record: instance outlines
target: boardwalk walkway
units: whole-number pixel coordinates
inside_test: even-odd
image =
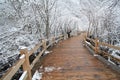
[[[55,46],[52,50],[53,52],[44,57],[44,60],[43,58],[42,63],[44,71],[43,75],[42,80],[120,80],[120,74],[112,70],[104,64],[97,59],[91,55],[90,55],[88,50],[84,47],[82,45],[83,35],[79,35],[81,36],[74,37],[67,40],[61,42]],[[46,71],[44,70],[48,68],[48,71]],[[50,67],[51,69],[51,70],[49,69]]]

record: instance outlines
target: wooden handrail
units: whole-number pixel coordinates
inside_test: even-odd
[[[24,57],[18,60],[16,64],[15,62],[15,65],[8,70],[5,74],[4,76],[3,74],[3,76],[0,80],[11,80],[11,79],[19,69],[22,65],[23,69],[23,71],[28,73],[24,74],[26,75],[21,77],[25,80],[32,80],[31,71],[31,70],[34,66],[37,61],[38,61],[40,57],[51,44],[52,46],[55,42],[55,37],[52,38],[52,43],[48,45],[46,45],[46,40],[42,40],[42,43],[37,44],[34,48],[29,51],[26,49],[24,49],[20,50],[20,55],[21,53],[23,57],[24,54]],[[29,59],[30,55],[31,55],[41,47],[42,46],[43,46],[43,50],[40,52],[39,53],[36,58],[35,58],[31,64],[29,63]],[[59,35],[61,36],[57,36],[58,40],[62,40],[60,39],[64,38],[63,35]]]
[[[106,52],[102,51],[102,53],[110,57],[116,61],[120,62],[120,59],[113,56]]]
[[[96,54],[100,52],[102,52],[102,54],[108,56],[106,57],[111,57],[109,58],[116,60],[114,61],[120,62],[120,59],[115,57],[112,55],[111,55],[108,53],[104,51],[101,51],[99,48],[100,45],[109,47],[110,48],[117,49],[115,50],[120,50],[120,47],[109,44],[107,43],[101,42],[100,43],[98,39],[94,39],[96,40],[86,37],[85,37],[84,41],[86,41],[86,39],[87,39],[94,42],[95,44],[95,48],[92,44],[88,46],[92,48],[93,48]],[[86,42],[85,42],[86,44],[88,43]]]
[[[105,46],[115,49],[120,50],[120,47],[116,46],[103,42],[98,42],[99,45]],[[89,41],[97,42],[95,40],[87,37],[86,39],[91,40]]]
[[[101,42],[99,42],[99,45],[105,46],[118,50],[120,50],[120,47],[112,45],[107,43]]]
[[[18,60],[16,64],[15,62],[15,65],[9,69],[5,75],[0,79],[2,80],[11,80],[12,76],[14,76],[15,72],[16,73],[23,63],[24,63],[25,59],[23,58],[24,59],[20,59],[19,62]]]
[[[85,41],[85,45],[86,44],[94,50],[95,50],[95,47],[94,46],[89,44]]]
[[[30,66],[31,68],[32,69],[37,61],[38,61],[40,57],[46,49],[43,49],[45,50],[41,50],[43,51],[39,53],[39,54],[34,60],[31,64]]]

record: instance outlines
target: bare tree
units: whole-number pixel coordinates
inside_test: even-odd
[[[41,3],[37,5],[35,5],[40,17],[42,18],[40,19],[44,22],[46,34],[46,37],[49,38],[50,34],[50,28],[54,21],[53,17],[55,16],[54,13],[52,13],[55,8],[57,1],[58,0],[40,0],[39,2]]]
[[[14,9],[20,18],[22,17],[23,13],[21,12],[23,12],[21,8],[23,6],[24,2],[24,0],[8,0],[8,3],[9,1],[11,5]]]

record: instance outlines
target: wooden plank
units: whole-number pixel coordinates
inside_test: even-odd
[[[120,50],[120,47],[108,44],[109,43],[99,42],[99,45],[105,46],[118,50]]]
[[[36,51],[37,51],[38,48],[44,44],[40,43],[34,47],[35,48],[29,51],[29,57],[31,55]]]
[[[39,54],[34,60],[31,64],[30,67],[32,69],[37,61],[38,61],[40,57],[44,52],[46,49],[43,49],[45,50],[41,50],[43,51],[39,53]]]
[[[15,74],[24,62],[25,60],[26,59],[21,59],[16,63],[15,64],[15,65],[9,69],[5,75],[0,79],[2,80],[11,80],[11,79]]]

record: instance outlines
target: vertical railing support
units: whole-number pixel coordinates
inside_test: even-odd
[[[64,39],[63,38],[62,34],[61,36],[60,34],[60,40]]]
[[[99,41],[97,37],[95,40],[95,53],[98,54],[98,49],[99,51],[98,47],[99,49]]]
[[[46,41],[44,40],[42,40],[43,48],[46,49],[47,48]]]
[[[68,38],[66,33],[64,36],[64,40],[66,40]]]
[[[53,46],[55,42],[55,37],[53,37],[52,40]]]
[[[87,38],[87,34],[85,33],[84,35],[83,42],[82,42],[84,45],[84,47],[86,43],[85,42]]]
[[[32,80],[31,70],[30,66],[29,57],[28,50],[26,49],[21,49],[20,52],[20,54],[24,54],[25,56],[25,61],[22,66],[24,71],[28,71],[26,72],[28,73],[27,80]]]
[[[62,40],[64,40],[64,35],[62,35]]]

